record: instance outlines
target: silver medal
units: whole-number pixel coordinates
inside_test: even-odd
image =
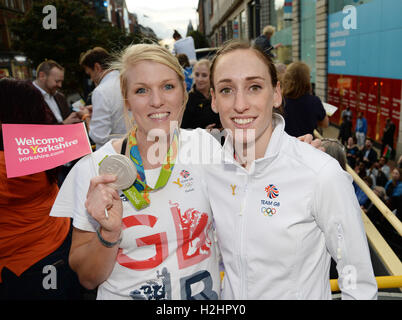
[[[137,171],[135,166],[132,161],[123,155],[118,154],[116,155],[111,155],[107,157],[101,162],[99,170],[100,175],[108,174],[112,174],[117,176],[117,180],[110,184],[114,189],[119,190],[124,190],[130,187],[134,183],[137,176]]]

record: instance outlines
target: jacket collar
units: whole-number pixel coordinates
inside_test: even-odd
[[[54,96],[51,95],[46,91],[39,86],[36,81],[33,81],[32,84],[41,92],[43,96],[48,98],[50,99],[54,97]]]

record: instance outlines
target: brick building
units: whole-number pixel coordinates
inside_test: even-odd
[[[32,5],[32,0],[0,0],[0,78],[7,76],[11,76],[20,79],[29,79],[31,76],[31,72],[29,68],[27,59],[23,53],[13,51],[11,44],[14,36],[9,29],[9,24],[11,20],[25,13]]]

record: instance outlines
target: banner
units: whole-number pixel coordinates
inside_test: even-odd
[[[16,124],[2,124],[2,128],[4,148],[4,153],[6,164],[7,177],[9,178],[27,175],[44,171],[64,164],[88,154],[92,152],[84,122],[68,125],[38,125]]]

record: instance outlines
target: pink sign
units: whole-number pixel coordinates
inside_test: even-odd
[[[83,122],[69,125],[37,125],[15,124],[2,124],[2,128],[7,176],[9,178],[27,175],[51,169],[81,157],[92,152],[89,140],[86,131],[85,124]]]

